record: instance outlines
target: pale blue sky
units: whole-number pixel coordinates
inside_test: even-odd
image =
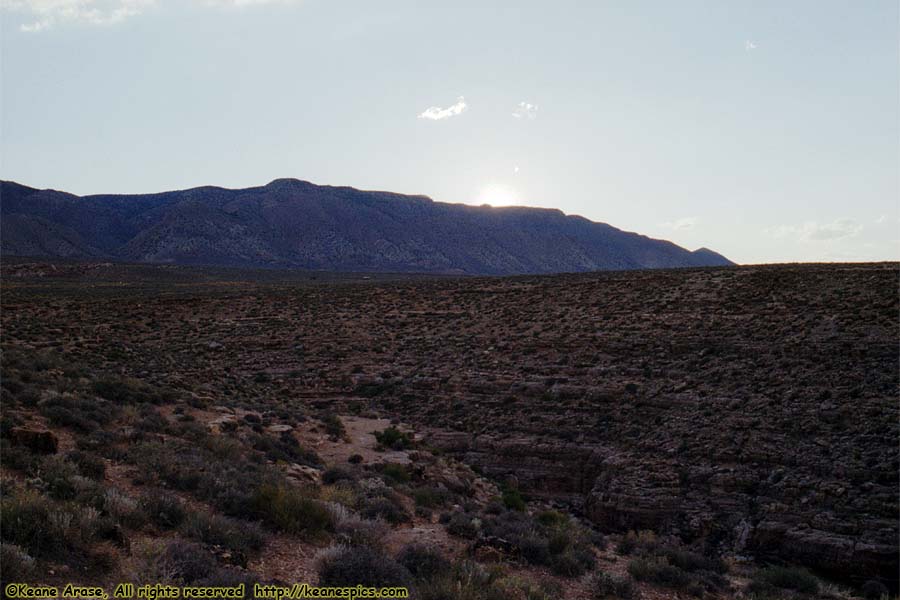
[[[440,201],[548,206],[694,248],[706,245],[739,262],[900,259],[898,8],[897,0],[833,1],[546,1],[542,2],[321,0],[2,0],[2,178],[81,194],[151,192],[210,184],[231,187],[260,185],[284,176],[320,183],[425,194]]]

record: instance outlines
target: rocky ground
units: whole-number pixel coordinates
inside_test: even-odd
[[[2,270],[4,503],[3,553],[21,552],[66,578],[78,571],[112,581],[124,571],[176,562],[181,544],[200,544],[228,574],[284,581],[329,579],[321,549],[379,527],[376,559],[401,563],[422,598],[442,598],[438,583],[414,574],[406,548],[415,539],[453,563],[437,579],[516,597],[648,597],[812,594],[801,566],[817,573],[819,595],[879,594],[898,585],[898,265],[798,265],[498,278],[383,280],[360,276],[292,278],[159,267],[110,265],[53,265],[18,262]],[[90,564],[27,542],[8,514],[73,509],[88,504],[113,532],[81,541],[99,556],[107,548],[106,564]],[[187,512],[235,521],[187,525],[156,518],[167,501]],[[218,483],[237,458],[246,462],[248,499]],[[254,526],[261,543],[229,549],[225,532]],[[144,509],[144,521],[109,505],[115,493]],[[392,419],[411,435],[378,443]],[[57,442],[52,454],[39,434],[46,429]],[[312,523],[317,506],[331,512]],[[282,506],[302,507],[303,520]],[[89,492],[84,469],[94,474]]]

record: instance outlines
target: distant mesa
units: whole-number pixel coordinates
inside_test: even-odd
[[[234,190],[210,186],[155,194],[78,196],[53,190],[40,190],[12,182],[0,182],[0,255],[13,256],[92,258],[132,262],[346,271],[447,273],[497,275],[733,265],[726,257],[704,247],[692,252],[667,241],[654,239],[551,209],[521,207],[497,208],[436,202],[427,197],[318,185],[294,179],[277,179],[265,186]]]

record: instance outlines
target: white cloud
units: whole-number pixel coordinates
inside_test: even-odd
[[[539,107],[537,105],[526,102],[519,102],[512,113],[513,118],[522,119],[527,119],[532,120],[536,118]]]
[[[204,4],[212,6],[248,6],[272,4],[290,4],[299,2],[301,0],[201,0]]]
[[[766,229],[763,233],[776,238],[794,237],[803,242],[815,242],[830,241],[853,237],[857,235],[863,230],[863,226],[850,219],[838,219],[829,223],[821,223],[810,221],[798,226],[792,225],[783,225]]]
[[[446,108],[443,108],[435,106],[430,107],[418,115],[418,118],[432,120],[440,120],[455,116],[460,114],[467,109],[467,104],[463,96],[459,96],[456,103]]]
[[[0,10],[23,14],[27,20],[18,27],[23,32],[36,33],[62,24],[83,24],[101,26],[112,25],[142,14],[147,9],[157,4],[157,0],[0,0]],[[212,7],[221,6],[250,6],[272,4],[293,4],[302,0],[195,0],[196,3]]]
[[[684,230],[691,229],[696,226],[699,220],[697,217],[684,217],[670,222],[660,223],[661,226],[669,229],[678,230]]]
[[[746,40],[745,43],[745,49],[746,51],[750,51],[754,50],[758,48],[758,46],[756,42],[751,40]]]
[[[155,0],[3,0],[0,4],[2,10],[26,14],[29,21],[20,25],[20,31],[33,33],[45,30],[57,24],[70,23],[97,25],[111,25],[140,14],[147,8],[155,4]]]

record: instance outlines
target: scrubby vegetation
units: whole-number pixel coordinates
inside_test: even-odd
[[[496,351],[473,354],[472,365],[422,365],[390,336],[357,336],[356,306],[334,290],[260,290],[260,301],[250,301],[226,285],[205,296],[189,286],[162,294],[115,290],[118,285],[89,292],[20,295],[14,311],[3,311],[0,436],[0,575],[3,581],[44,577],[49,584],[72,580],[196,585],[292,579],[295,573],[311,573],[311,583],[409,585],[418,599],[543,600],[572,597],[634,599],[645,597],[883,599],[893,582],[866,572],[860,590],[845,590],[789,565],[759,568],[733,558],[725,531],[683,528],[687,541],[674,537],[672,528],[624,533],[591,512],[550,488],[591,484],[548,472],[516,474],[513,461],[485,465],[472,441],[488,439],[499,445],[535,434],[565,452],[613,433],[639,448],[666,448],[704,462],[690,434],[670,445],[668,426],[655,409],[674,398],[701,406],[693,417],[720,416],[746,440],[739,449],[706,445],[705,453],[730,452],[728,461],[746,467],[774,457],[753,455],[753,438],[769,421],[756,422],[754,402],[776,410],[795,390],[761,400],[700,395],[687,399],[697,381],[667,381],[669,365],[629,363],[620,367],[634,383],[624,384],[596,350],[546,354],[548,335],[572,336],[562,348],[579,347],[576,323],[529,322],[520,333],[498,324],[497,331],[464,333],[454,350],[482,343]],[[749,471],[660,471],[685,488],[700,485],[732,486],[742,494],[772,492],[792,471],[765,463],[772,485],[753,480]],[[895,484],[889,458],[860,447],[849,472],[857,488],[876,475],[879,518],[894,517],[897,505],[878,487]],[[436,338],[420,333],[456,312],[441,310],[427,318],[397,295],[383,307],[392,324],[416,323],[406,342],[427,354]],[[884,437],[893,421],[873,409],[871,385],[853,382],[833,386],[833,395],[851,394]],[[334,306],[328,325],[355,334],[309,342],[317,324],[306,315]],[[677,351],[699,364],[727,350],[725,342],[700,357],[692,339]],[[815,405],[837,423],[847,420],[842,404],[824,396]],[[539,362],[502,372],[493,368],[519,351]],[[467,324],[480,297],[453,283],[447,297],[462,292]],[[861,498],[843,482],[821,491],[833,498]],[[450,442],[441,443],[421,424],[443,427]],[[618,412],[653,413],[650,421],[626,421]],[[596,300],[584,292],[572,311],[589,310]],[[582,375],[598,369],[598,387],[581,386]],[[725,380],[735,374],[721,368],[708,376]],[[459,458],[483,463],[483,472],[463,464]],[[844,433],[851,438],[860,428],[851,422]],[[877,393],[894,390],[883,380]]]

